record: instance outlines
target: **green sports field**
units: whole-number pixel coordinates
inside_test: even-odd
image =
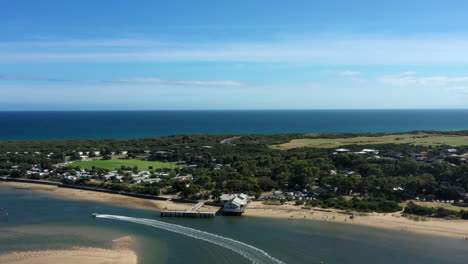
[[[287,143],[271,146],[275,149],[289,149],[303,147],[332,148],[347,145],[354,145],[389,144],[389,143],[400,144],[406,143],[410,144],[426,146],[435,146],[442,145],[457,146],[468,145],[468,136],[446,135],[429,134],[421,133],[419,134],[408,134],[388,135],[376,137],[366,137],[364,136],[348,138],[320,138],[298,139],[294,139]]]
[[[94,167],[99,168],[111,170],[120,169],[122,166],[134,168],[132,167],[137,166],[139,171],[144,171],[151,170],[148,168],[152,165],[153,169],[164,168],[170,168],[170,169],[182,167],[182,165],[177,165],[173,162],[144,161],[142,160],[93,160],[91,161],[82,161],[74,162],[67,165],[69,166],[78,167],[86,169],[90,169]]]

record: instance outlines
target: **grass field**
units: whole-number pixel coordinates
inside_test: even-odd
[[[275,149],[289,149],[303,147],[334,148],[344,145],[351,145],[355,144],[359,145],[382,144],[386,144],[390,143],[401,144],[408,143],[417,145],[430,146],[446,145],[455,146],[468,145],[468,136],[445,135],[429,134],[420,133],[422,134],[410,134],[388,135],[377,137],[364,137],[342,138],[338,138],[330,139],[326,138],[306,139],[294,139],[287,143],[271,146]]]
[[[432,202],[425,202],[415,201],[413,200],[414,203],[421,206],[430,207],[436,208],[441,207],[445,209],[457,211],[466,210],[464,211],[468,210],[468,208],[464,207],[455,206],[451,204],[442,203]],[[403,203],[400,203],[400,206],[406,207],[407,206],[407,202]]]
[[[149,170],[150,165],[153,169],[164,168],[172,168],[170,169],[182,167],[181,165],[176,165],[175,163],[171,162],[146,161],[138,160],[93,160],[91,161],[80,161],[71,163],[67,166],[75,166],[86,169],[90,169],[93,167],[112,170],[119,169],[123,166],[127,166],[131,167],[138,166],[138,171],[145,171]]]

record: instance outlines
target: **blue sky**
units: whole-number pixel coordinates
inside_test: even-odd
[[[204,109],[351,109],[468,108],[468,21],[466,17],[467,1],[244,1],[86,1],[16,0],[2,2],[0,13],[0,110],[91,110]]]

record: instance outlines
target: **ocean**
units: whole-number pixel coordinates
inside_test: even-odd
[[[181,134],[264,134],[287,133],[324,133],[347,132],[401,132],[417,130],[461,130],[468,129],[468,109],[462,110],[251,110],[211,111],[56,111],[52,112],[44,111],[24,111],[12,112],[6,111],[0,112],[0,140],[62,139],[134,138],[153,137]]]
[[[110,240],[127,235],[135,237],[137,244],[136,250],[141,264],[166,263],[176,264],[181,263],[277,263],[300,264],[304,263],[375,264],[411,263],[440,264],[444,263],[459,264],[465,263],[468,256],[468,243],[464,240],[377,229],[355,225],[309,220],[270,219],[254,217],[217,217],[210,219],[172,218],[161,218],[156,211],[122,208],[96,202],[72,200],[65,200],[48,193],[39,193],[0,185],[0,207],[8,211],[8,218],[0,214],[0,254],[7,252],[52,249],[64,249],[75,246],[84,247],[110,247]],[[92,218],[91,214],[96,211],[115,216],[104,218]]]

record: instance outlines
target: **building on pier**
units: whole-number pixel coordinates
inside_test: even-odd
[[[250,200],[247,195],[243,194],[223,194],[220,199],[222,204],[223,204],[223,210],[222,208],[223,215],[240,215],[245,212],[247,206],[250,201]]]

